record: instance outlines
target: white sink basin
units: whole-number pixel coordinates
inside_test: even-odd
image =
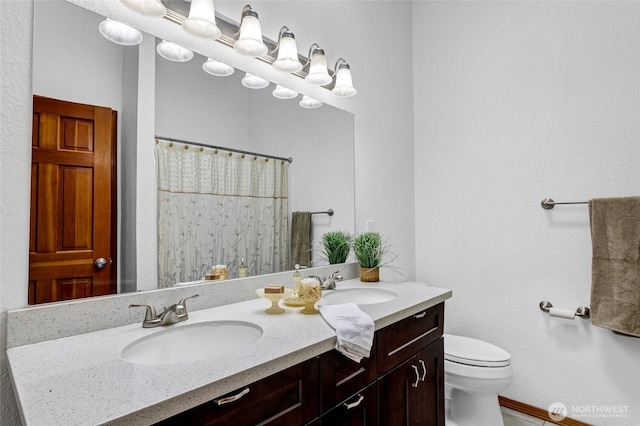
[[[180,363],[208,359],[240,350],[250,345],[261,337],[263,330],[258,326],[252,323],[237,321],[214,321],[174,327],[170,326],[133,342],[124,348],[121,355],[123,359],[132,363],[150,365],[160,365]]]
[[[380,288],[349,288],[345,289],[330,290],[323,293],[323,297],[321,303],[331,304],[354,303],[360,305],[382,303],[393,299],[397,297],[398,293],[392,290]]]

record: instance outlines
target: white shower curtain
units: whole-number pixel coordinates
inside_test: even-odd
[[[157,139],[156,147],[158,169],[159,237],[158,246],[159,288],[171,287],[177,283],[202,279],[211,266],[218,264],[226,264],[231,278],[237,277],[237,269],[243,257],[247,266],[247,276],[282,271],[287,267],[288,250],[287,241],[287,172],[285,161],[234,153]]]

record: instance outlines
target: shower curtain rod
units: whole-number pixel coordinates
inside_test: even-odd
[[[257,156],[279,160],[286,161],[290,163],[294,162],[292,157],[287,158],[270,155],[247,151],[231,148],[206,144],[190,141],[183,140],[172,138],[160,136],[155,136],[156,139],[160,139],[175,142],[191,145],[216,149],[249,155]]]

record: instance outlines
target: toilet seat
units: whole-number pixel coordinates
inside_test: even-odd
[[[445,334],[444,337],[444,357],[446,361],[454,362],[460,364],[476,367],[505,367],[510,365],[511,356],[508,352],[490,343],[467,337]]]

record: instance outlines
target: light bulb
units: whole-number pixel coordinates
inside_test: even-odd
[[[232,75],[236,69],[228,65],[210,58],[204,63],[202,67],[204,71],[212,75],[221,77],[228,76]]]
[[[168,60],[176,62],[186,62],[192,59],[194,55],[192,51],[182,47],[174,43],[163,40],[157,47],[156,49],[159,55]]]
[[[99,31],[105,38],[117,44],[128,46],[138,45],[142,41],[143,37],[140,31],[123,23],[107,18],[99,24]]]
[[[272,91],[273,96],[279,99],[292,99],[298,96],[298,92],[292,90],[280,85],[277,85],[273,92]]]

